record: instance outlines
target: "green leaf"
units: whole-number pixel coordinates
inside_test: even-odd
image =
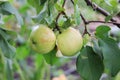
[[[71,21],[72,20],[68,19],[65,21],[64,22],[62,26],[62,28],[66,29],[67,28],[71,26],[72,24],[71,25]]]
[[[117,7],[118,3],[119,5],[118,0],[110,0],[110,5],[111,3],[112,7]]]
[[[1,6],[0,4],[0,6],[3,12],[8,12],[6,13],[11,14],[15,15],[15,16],[17,20],[20,25],[23,25],[23,19],[22,18],[14,6],[13,6],[8,2],[4,2],[4,4],[3,2]]]
[[[115,80],[120,80],[120,70],[116,76],[115,75]]]
[[[23,78],[29,77],[33,77],[33,71],[32,70],[25,60],[18,60],[20,61],[16,63],[19,64],[20,67],[22,67],[22,71],[23,70],[25,74],[28,74],[22,77],[25,77]],[[20,79],[23,80],[25,79]],[[22,74],[22,73],[21,72],[21,74]]]
[[[103,55],[99,44],[98,41],[99,40],[92,40],[93,46],[93,48],[94,52],[98,54],[101,58],[102,59],[103,59]]]
[[[78,25],[81,23],[80,11],[77,4],[75,4],[74,7],[74,14],[75,20],[75,24]]]
[[[42,66],[42,65],[44,61],[44,59],[43,55],[42,55],[38,53],[35,55],[35,65],[37,69],[41,66]]]
[[[9,80],[14,80],[13,76],[12,65],[12,61],[8,59],[6,59],[5,68],[6,79]]]
[[[16,58],[20,60],[20,59],[24,59],[27,58],[30,52],[30,50],[28,46],[26,45],[22,45],[24,46],[18,46],[20,47],[16,48],[16,54],[17,52],[16,57]]]
[[[15,49],[14,47],[10,45],[6,39],[6,38],[5,34],[6,35],[1,29],[0,31],[0,47],[2,51],[2,53],[3,53],[5,57],[9,58],[13,58],[15,55],[16,50]]]
[[[78,2],[78,0],[74,0],[74,3],[77,4]]]
[[[105,18],[105,22],[107,22],[111,20],[113,16],[111,15],[110,15]]]
[[[56,5],[55,3],[55,8],[60,12],[66,10],[64,8],[57,3]]]
[[[47,0],[35,0],[37,1],[32,0],[28,0],[28,3],[32,5],[34,8],[35,6],[35,8],[38,14],[42,9],[43,9],[44,5]]]
[[[14,31],[3,28],[0,27],[0,32],[4,37],[5,38],[7,39],[5,40],[10,40],[12,36],[13,39],[13,37],[17,37],[17,33]]]
[[[106,70],[106,72],[112,76],[115,76],[120,70],[120,62],[119,64],[120,58],[120,50],[116,41],[110,38],[100,38],[102,39],[98,39],[100,40],[98,41],[100,45],[100,47],[102,51],[103,55],[104,63]]]
[[[105,18],[105,22],[107,22],[111,20],[113,16],[114,15],[110,15]]]
[[[43,55],[47,63],[51,65],[55,64],[59,59],[60,58],[56,57],[56,55],[57,49],[53,49],[52,51],[48,53]]]
[[[95,36],[96,34],[96,36],[101,38],[109,36],[108,35],[108,31],[110,31],[110,27],[105,25],[101,25],[97,27],[96,30]]]
[[[3,58],[4,60],[2,53],[0,49],[0,80],[4,79],[5,75],[5,68],[4,61]]]
[[[33,20],[36,22],[40,23],[47,15],[47,3],[38,15],[33,17]]]
[[[100,57],[93,51],[92,47],[86,46],[88,47],[86,47],[82,50],[80,55],[78,56],[76,64],[78,73],[79,73],[84,80],[99,80],[104,70],[104,68],[103,63]]]
[[[83,45],[86,45],[90,40],[90,36],[87,34],[86,33],[83,37]]]
[[[106,4],[109,4],[107,5],[112,6],[110,2],[110,0],[104,0]]]
[[[2,15],[0,15],[0,24],[4,24],[3,20],[2,19]]]

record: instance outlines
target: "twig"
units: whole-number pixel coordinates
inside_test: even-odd
[[[93,7],[91,8],[97,11],[105,16],[109,16],[111,14],[105,10],[94,3],[91,2],[91,0],[85,0],[85,1],[87,5]],[[110,20],[115,22],[117,20],[114,20],[113,18]]]
[[[90,6],[97,11],[105,16],[109,16],[111,14],[105,10],[94,3],[91,2],[91,0],[85,0],[86,4],[89,6]],[[119,29],[120,28],[120,24],[117,24],[113,22],[117,22],[113,17],[111,20],[115,26],[116,25]]]
[[[61,14],[62,14],[67,18],[68,18],[65,12],[64,11],[60,11],[62,12],[59,12],[55,20],[57,21],[55,21],[56,23],[55,22],[56,27],[52,30],[56,29],[60,32],[58,33],[61,33],[60,29],[57,22],[58,22],[58,20]],[[64,7],[66,0],[64,0],[62,7]]]
[[[84,23],[85,27],[84,31],[83,36],[86,34],[90,35],[90,34],[87,29],[87,22],[83,15],[80,13],[80,15]],[[72,0],[71,1],[74,6],[74,1]]]
[[[74,6],[74,1],[72,0],[71,1]]]
[[[107,23],[120,25],[120,23],[115,22],[111,22],[99,21],[87,21],[87,24],[94,23]]]
[[[87,34],[90,35],[90,34],[87,29],[87,22],[83,15],[81,13],[80,15],[84,23],[85,27],[83,35]]]
[[[86,4],[89,6],[91,6],[94,10],[98,10],[97,11],[105,16],[109,16],[111,14],[97,5],[91,2],[91,0],[85,0]],[[111,21],[112,22],[99,21],[86,21],[85,18],[84,19],[82,15],[81,17],[85,24],[86,25],[90,23],[96,22],[97,23],[110,23],[116,25],[119,29],[120,27],[120,23],[116,22],[116,20],[112,18]],[[71,1],[74,6],[74,1],[72,0]],[[80,14],[81,16],[81,13]]]

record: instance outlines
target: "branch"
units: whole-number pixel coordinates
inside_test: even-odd
[[[87,24],[94,23],[107,23],[120,25],[120,23],[115,22],[111,22],[99,21],[87,21]]]
[[[109,16],[111,14],[109,13],[97,5],[91,2],[91,0],[85,0],[85,2],[86,2],[89,7],[90,5],[93,9],[97,10],[97,11],[105,16]],[[117,24],[113,22],[116,22],[116,20],[112,18],[111,20],[113,23],[115,25],[119,28],[120,28],[120,24]]]
[[[61,14],[62,14],[67,18],[68,18],[65,12],[64,11],[60,11],[62,12],[59,12],[55,20],[56,20],[56,24],[55,22],[56,27],[52,30],[56,29],[60,32],[58,33],[61,33],[60,29],[57,22],[58,22],[58,20]],[[66,0],[64,0],[62,7],[64,7]]]
[[[87,34],[90,35],[90,34],[87,29],[87,25],[88,23],[82,14],[80,14],[81,17],[84,23],[85,27],[83,35]]]
[[[71,1],[74,6],[74,1],[72,0]]]
[[[86,34],[90,35],[90,34],[87,29],[87,22],[83,15],[80,13],[80,15],[82,19],[85,26],[85,27],[84,31],[83,36]],[[71,1],[74,6],[74,1],[72,0]]]
[[[85,0],[85,1],[87,5],[92,7],[92,8],[105,16],[109,16],[111,14],[105,10],[94,3],[91,2],[91,0]],[[114,20],[113,18],[110,20],[115,22],[117,20]]]

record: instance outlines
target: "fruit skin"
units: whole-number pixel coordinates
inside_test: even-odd
[[[64,56],[72,56],[76,54],[78,51],[79,53],[79,51],[82,47],[83,42],[81,34],[75,29],[71,27],[70,27],[57,36],[57,44],[58,48]]]
[[[32,31],[30,37],[30,42],[29,40],[30,44],[30,45],[32,48],[33,49],[38,52],[42,54],[45,54],[50,52],[50,51],[54,49],[56,41],[56,37],[53,31],[45,25],[39,25],[39,27]]]

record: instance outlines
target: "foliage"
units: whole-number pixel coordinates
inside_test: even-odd
[[[120,69],[120,62],[119,64],[120,58],[120,46],[119,48],[120,40],[120,35],[119,31],[115,33],[116,32],[112,32],[112,27],[108,24],[112,24],[118,27],[117,30],[119,30],[120,26],[120,25],[119,21],[114,22],[114,17],[118,18],[119,16],[119,8],[120,6],[118,0],[36,0],[37,1],[31,0],[1,0],[0,3],[0,80],[34,80],[51,80],[51,76],[54,76],[55,70],[51,71],[51,66],[55,68],[52,69],[56,69],[73,60],[76,59],[76,65],[72,65],[77,67],[75,68],[83,80],[99,80],[104,73],[107,74],[110,79],[115,79],[116,75],[118,80],[118,76]],[[71,27],[78,28],[74,26],[80,26],[79,29],[83,31],[80,32],[83,34],[83,40],[84,40],[82,49],[78,52],[78,54],[72,57],[69,57],[58,55],[58,50],[56,46],[52,51],[47,54],[40,54],[36,52],[31,49],[28,43],[29,35],[30,37],[31,30],[35,28],[36,27],[34,26],[39,24],[43,24],[48,25],[49,28],[53,30],[56,36],[66,29],[67,28],[73,26]],[[101,25],[100,25],[95,29],[94,33],[90,32],[87,28],[89,23],[93,23],[91,22],[96,22],[105,23]],[[97,16],[101,16],[99,13],[103,14],[105,16],[105,20],[103,21],[91,21],[93,20],[97,20]],[[93,8],[88,7],[92,4],[91,3],[96,5],[99,6],[101,10],[100,11],[97,7],[90,6]],[[66,11],[70,8],[66,8],[66,6],[70,6],[72,13]],[[90,4],[87,4],[88,1],[92,1],[88,3]],[[87,19],[91,20],[89,21],[85,20]],[[85,24],[82,27],[81,24]]]

